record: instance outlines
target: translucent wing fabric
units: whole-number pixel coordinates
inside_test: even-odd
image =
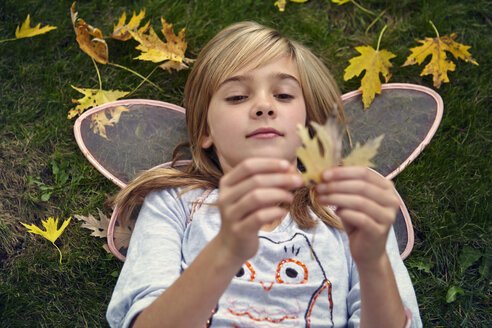
[[[98,170],[120,187],[123,187],[139,173],[157,166],[168,166],[172,158],[172,151],[177,144],[187,140],[185,120],[185,109],[170,103],[140,99],[131,99],[108,103],[94,108],[86,112],[77,119],[74,128],[76,140],[83,153]],[[345,140],[345,153],[358,142],[364,144],[368,139],[385,134],[377,155],[374,160],[377,166],[375,170],[384,176],[392,179],[417,157],[429,142],[437,129],[442,116],[443,106],[441,97],[431,89],[413,84],[383,84],[381,95],[377,95],[369,109],[363,110],[360,90],[342,95],[350,139]],[[394,226],[398,241],[402,258],[407,257],[413,246],[414,240],[413,229],[410,217],[404,202],[400,199],[400,209]],[[131,229],[132,222],[118,222],[118,208],[113,213],[108,231],[108,245],[113,254],[121,260],[125,259],[127,245],[118,245],[117,230],[119,225]],[[131,220],[135,220],[138,211],[132,214]]]

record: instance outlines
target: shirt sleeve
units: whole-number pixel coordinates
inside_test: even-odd
[[[409,314],[411,312],[411,323],[410,327],[415,328],[419,328],[423,326],[420,317],[418,305],[415,293],[409,274],[400,256],[395,233],[392,227],[389,233],[386,245],[386,249],[392,268],[397,284],[398,290],[404,306]],[[351,287],[347,297],[347,305],[349,317],[349,327],[357,327],[360,323],[360,288],[359,275],[355,263],[351,260],[352,271],[350,279],[351,279]],[[348,242],[346,246],[348,248]]]
[[[121,271],[107,310],[107,320],[111,327],[129,327],[136,315],[149,305],[173,283],[179,276],[181,272],[181,248],[183,235],[186,227],[186,220],[189,214],[189,206],[186,202],[185,197],[179,198],[175,189],[149,193],[146,197],[138,216],[131,238],[125,262]]]

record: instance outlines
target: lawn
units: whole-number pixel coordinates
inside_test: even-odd
[[[490,76],[492,65],[492,3],[488,1],[403,0],[399,1],[357,1],[376,15],[366,12],[350,2],[339,6],[328,0],[310,0],[303,4],[288,2],[284,12],[279,11],[272,0],[204,1],[112,1],[79,1],[76,6],[79,16],[108,36],[124,10],[130,17],[132,12],[145,8],[146,15],[160,36],[160,16],[173,23],[175,33],[186,27],[187,58],[196,58],[200,50],[217,31],[236,21],[253,20],[276,28],[286,35],[307,45],[328,65],[343,93],[359,88],[360,79],[342,80],[349,58],[359,55],[353,47],[364,45],[376,46],[380,31],[387,25],[380,47],[394,53],[391,82],[413,83],[433,88],[444,100],[444,115],[440,126],[430,144],[418,158],[393,180],[410,211],[416,235],[414,250],[405,261],[414,283],[425,327],[488,327],[492,321],[490,313],[491,299],[490,281],[492,194],[492,120],[490,107],[492,91]],[[99,88],[98,76],[91,59],[77,44],[70,16],[71,1],[1,0],[0,5],[0,40],[12,38],[16,29],[30,12],[32,25],[52,25],[58,28],[43,35],[0,43],[0,327],[106,327],[105,312],[122,263],[102,249],[103,241],[93,237],[75,218],[56,242],[64,257],[61,265],[56,247],[40,236],[29,234],[20,222],[41,226],[41,221],[53,216],[63,220],[75,215],[97,215],[99,209],[110,216],[110,209],[104,207],[104,201],[119,189],[89,163],[78,148],[73,133],[74,120],[67,119],[68,111],[75,106],[71,100],[84,97],[70,86],[81,88]],[[424,65],[400,67],[410,53],[409,48],[419,45],[415,40],[436,36],[429,20],[437,27],[441,36],[456,33],[456,41],[471,46],[470,51],[479,66],[449,57],[457,66],[449,75],[450,82],[434,89],[431,75],[419,76]],[[161,90],[146,82],[127,97],[153,99],[180,104],[188,70],[170,73],[159,68],[149,77]],[[132,59],[140,54],[133,39],[125,42],[107,39],[110,62],[126,66],[146,77],[157,64]],[[103,88],[132,91],[142,82],[139,77],[115,66],[98,64]]]

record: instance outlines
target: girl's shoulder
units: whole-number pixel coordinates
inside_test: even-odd
[[[159,204],[168,205],[165,207],[174,206],[181,206],[185,208],[190,209],[194,207],[197,202],[203,202],[204,200],[209,194],[214,192],[214,190],[210,190],[199,188],[191,189],[180,187],[175,188],[171,188],[153,191],[148,194],[145,198],[145,203],[150,204]]]

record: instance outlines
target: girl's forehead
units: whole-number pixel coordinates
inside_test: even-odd
[[[258,70],[267,69],[271,67],[275,67],[279,72],[282,71],[288,72],[290,74],[299,79],[299,73],[297,63],[291,56],[287,55],[277,56],[279,57],[269,58],[263,58],[259,60],[253,61],[240,66],[228,73],[224,74],[219,82],[219,85],[223,84],[226,81],[236,76],[247,75],[253,73]]]

